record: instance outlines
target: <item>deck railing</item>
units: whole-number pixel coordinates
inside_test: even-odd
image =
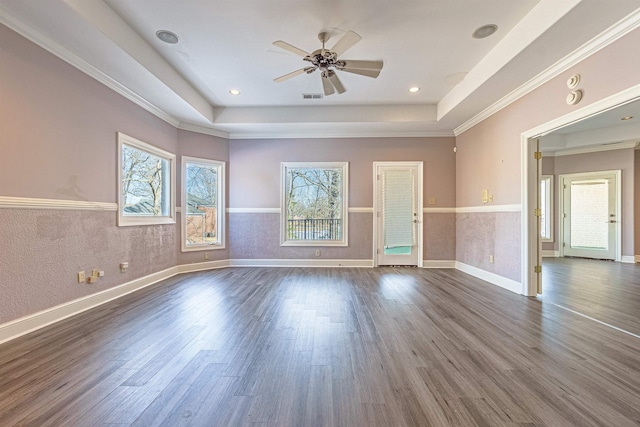
[[[291,240],[340,240],[342,237],[341,219],[288,219],[288,238]]]

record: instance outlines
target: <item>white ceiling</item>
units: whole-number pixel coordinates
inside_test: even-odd
[[[0,21],[93,76],[176,126],[237,138],[325,136],[387,136],[452,135],[456,129],[639,8],[640,0],[403,0],[397,3],[384,0],[274,0],[178,0],[0,0]],[[384,67],[377,80],[337,71],[348,92],[314,100],[302,100],[302,93],[322,93],[320,74],[302,75],[278,84],[272,79],[308,65],[301,58],[271,45],[280,39],[309,52],[321,47],[317,34],[322,30],[330,33],[329,48],[349,29],[361,35],[363,39],[340,58],[384,61]],[[496,24],[499,30],[491,37],[481,40],[470,37],[475,29],[486,24]],[[177,45],[164,44],[154,36],[157,30],[170,30],[181,38]],[[466,78],[457,85],[447,82],[447,76],[466,72]],[[410,85],[423,88],[416,94],[408,93]],[[240,96],[229,95],[230,88],[242,91]]]

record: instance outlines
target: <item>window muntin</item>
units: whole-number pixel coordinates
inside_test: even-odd
[[[282,182],[281,213],[281,244],[285,246],[347,246],[348,217],[347,213],[348,201],[347,193],[348,185],[348,162],[287,162],[282,164],[281,178]]]
[[[540,182],[540,204],[541,214],[540,218],[541,224],[541,241],[553,242],[553,175],[542,175]]]
[[[182,251],[221,249],[225,247],[224,236],[225,226],[224,222],[225,214],[224,196],[225,168],[225,162],[189,157],[182,157],[182,243]]]
[[[124,134],[118,132],[118,225],[122,226],[139,225],[164,224],[175,223],[175,155]]]

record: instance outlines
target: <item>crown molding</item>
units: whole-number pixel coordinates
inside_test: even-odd
[[[337,138],[401,138],[424,137],[455,137],[453,131],[435,131],[413,132],[392,131],[388,132],[366,132],[362,133],[356,132],[352,133],[348,132],[318,132],[314,133],[284,132],[262,133],[230,133],[229,139],[312,139]]]
[[[91,77],[135,104],[159,118],[175,127],[179,127],[180,121],[148,101],[108,75],[73,53],[63,46],[51,40],[41,33],[9,13],[0,4],[0,23],[4,25],[77,69]]]
[[[455,136],[459,135],[485,120],[509,105],[556,77],[565,71],[572,67],[636,29],[640,26],[640,9],[638,9],[615,24],[568,55],[494,103],[464,123],[455,128],[453,132]]]
[[[230,139],[230,134],[227,132],[211,128],[201,126],[189,123],[184,122],[180,122],[177,128],[181,130],[189,131],[197,133],[209,135],[223,138]]]

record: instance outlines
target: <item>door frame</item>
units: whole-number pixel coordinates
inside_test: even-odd
[[[419,219],[417,225],[417,268],[423,268],[423,230],[424,216],[423,193],[423,161],[377,161],[373,163],[373,267],[379,267],[377,250],[378,246],[378,242],[381,237],[378,232],[378,214],[381,210],[381,201],[378,194],[378,180],[377,171],[378,167],[417,167],[416,189],[417,197],[416,204],[418,208]]]
[[[605,171],[599,171],[563,174],[558,175],[558,182],[557,186],[558,196],[558,242],[559,256],[564,258],[565,229],[563,215],[565,209],[564,192],[563,184],[565,179],[580,178],[588,179],[589,178],[595,178],[600,175],[615,175],[616,182],[615,195],[616,225],[615,223],[615,237],[616,241],[614,249],[614,261],[621,262],[622,246],[622,214],[621,210],[622,206],[621,200],[622,200],[621,182],[622,176],[621,170],[607,170]]]
[[[521,278],[523,295],[532,296],[537,295],[537,282],[538,274],[535,270],[537,263],[537,248],[541,240],[537,232],[535,211],[537,204],[537,192],[536,167],[537,161],[534,157],[536,139],[562,127],[587,119],[600,113],[635,101],[640,100],[640,85],[636,85],[567,114],[554,119],[521,133],[521,201],[522,205],[521,214]]]

